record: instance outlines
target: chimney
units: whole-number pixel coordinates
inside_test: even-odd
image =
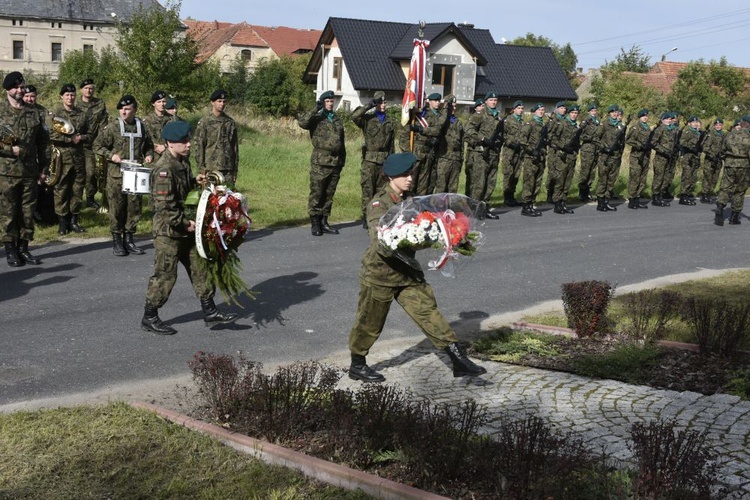
[[[465,21],[461,23],[458,23],[457,26],[461,28],[473,29],[475,26],[474,24],[467,22],[469,21]]]

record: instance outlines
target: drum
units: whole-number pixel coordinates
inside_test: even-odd
[[[140,163],[122,161],[120,167],[122,174],[122,191],[129,194],[150,194],[150,177],[151,169],[143,167]]]

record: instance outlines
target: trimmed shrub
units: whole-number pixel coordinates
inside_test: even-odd
[[[683,312],[683,317],[690,325],[694,336],[702,354],[713,354],[723,357],[732,357],[736,355],[737,351],[750,335],[750,304],[746,303],[737,305],[732,304],[725,300],[720,300],[696,298],[689,298],[686,302]]]
[[[632,338],[647,342],[653,342],[661,338],[669,323],[680,315],[681,296],[673,291],[649,289],[626,295],[623,299],[626,314],[631,324],[627,331]]]
[[[568,320],[568,326],[576,331],[579,337],[590,337],[602,332],[606,326],[605,314],[611,298],[614,294],[615,287],[608,282],[592,280],[588,281],[566,283],[562,284],[562,298],[565,314]]]

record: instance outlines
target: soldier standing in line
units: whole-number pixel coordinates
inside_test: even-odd
[[[66,120],[76,129],[71,135],[58,127],[49,126],[52,144],[60,151],[61,170],[58,174],[59,179],[54,188],[55,209],[59,222],[59,234],[64,235],[71,231],[78,233],[86,232],[80,224],[79,216],[82,206],[82,202],[86,173],[84,145],[92,143],[89,133],[90,114],[76,105],[76,87],[72,84],[64,84],[61,89],[60,93],[62,105],[52,112],[53,117],[58,117]]]
[[[166,149],[165,143],[162,137],[162,129],[168,122],[172,120],[172,116],[166,111],[166,105],[167,101],[166,92],[162,90],[157,90],[153,92],[151,99],[151,104],[153,108],[153,113],[149,113],[142,121],[154,143],[153,148],[153,162],[156,163]]]
[[[24,78],[20,72],[15,71],[7,74],[2,82],[7,97],[0,102],[0,125],[3,129],[0,133],[0,200],[0,227],[8,265],[12,267],[19,267],[27,264],[41,264],[41,260],[31,254],[28,246],[34,235],[34,221],[33,216],[37,183],[40,178],[42,169],[50,163],[49,154],[49,136],[44,122],[37,111],[26,105],[23,100],[25,88]]]
[[[167,100],[165,106],[165,111],[170,117],[169,121],[186,121],[181,117],[177,114],[178,110],[178,104],[175,98],[172,97]]]
[[[133,95],[124,95],[117,103],[118,117],[112,120],[99,134],[94,144],[94,152],[107,159],[107,183],[110,231],[113,238],[113,252],[115,256],[126,256],[130,253],[140,255],[146,253],[134,243],[134,236],[142,211],[142,195],[124,193],[121,166],[122,160],[128,160],[147,165],[152,162],[154,145],[146,126],[135,116],[138,105]]]
[[[717,118],[713,124],[713,129],[707,132],[703,144],[704,159],[702,177],[702,192],[700,198],[700,203],[714,203],[715,190],[721,170],[722,162],[720,155],[721,146],[725,135],[723,131],[724,122],[721,118]]]
[[[238,173],[239,160],[238,145],[238,133],[236,123],[225,111],[228,94],[223,90],[216,90],[210,95],[211,109],[197,124],[193,140],[198,173],[207,170],[214,170],[220,172],[226,180],[236,184]]]
[[[515,198],[515,193],[518,182],[521,176],[522,156],[522,149],[519,138],[523,123],[523,119],[524,105],[523,101],[518,100],[513,103],[511,114],[504,119],[503,131],[504,147],[501,154],[502,158],[503,188],[504,205],[507,207],[514,207],[520,204]]]
[[[393,300],[397,301],[436,347],[445,351],[452,361],[454,377],[486,374],[486,369],[472,362],[458,343],[456,333],[439,311],[432,288],[425,280],[423,270],[414,257],[415,250],[399,250],[400,255],[380,244],[378,237],[378,224],[381,217],[402,200],[411,189],[412,176],[410,172],[417,159],[411,152],[389,155],[383,166],[383,172],[388,178],[388,183],[379,190],[368,205],[367,217],[369,222],[370,245],[363,257],[360,275],[360,290],[356,317],[349,336],[349,346],[351,353],[350,378],[366,382],[383,382],[385,378],[366,364],[366,357],[382,331]]]
[[[667,164],[664,176],[665,176],[663,188],[662,197],[665,200],[670,201],[674,199],[671,189],[675,177],[677,165],[681,156],[681,151],[679,146],[682,133],[682,129],[680,128],[679,115],[677,112],[670,112],[670,121],[675,130],[674,147],[670,160]]]
[[[448,113],[448,121],[445,134],[438,145],[436,173],[436,181],[434,191],[440,193],[444,192],[453,193],[457,192],[461,170],[463,155],[464,130],[461,122],[455,114],[456,103],[456,99],[454,95],[449,95],[444,98],[445,106],[445,112]]]
[[[580,129],[577,120],[580,109],[576,104],[567,107],[567,115],[562,118],[556,128],[556,136],[550,140],[555,144],[557,149],[552,152],[557,156],[558,166],[556,173],[556,177],[553,181],[554,192],[553,192],[554,214],[571,214],[575,212],[568,208],[566,203],[575,170],[575,166],[578,155],[580,134]]]
[[[106,191],[106,186],[99,186],[98,182],[96,162],[96,158],[92,148],[93,142],[101,131],[107,124],[108,120],[108,114],[104,100],[94,96],[95,86],[93,79],[88,78],[82,81],[80,86],[81,94],[79,105],[83,110],[88,111],[90,119],[89,130],[89,134],[92,142],[84,144],[85,165],[86,177],[85,182],[86,202],[86,206],[98,210],[100,205],[95,199],[95,194],[99,191],[103,192]]]
[[[676,128],[672,123],[670,112],[665,112],[660,117],[660,123],[653,132],[652,137],[651,144],[654,151],[653,166],[652,193],[652,200],[651,204],[655,206],[668,207],[670,203],[663,198],[663,193],[667,188],[666,172],[668,164],[675,153]]]
[[[298,123],[301,128],[309,131],[313,147],[311,158],[310,181],[310,193],[308,201],[308,211],[311,222],[311,235],[320,237],[323,233],[334,234],[339,234],[338,230],[331,227],[328,222],[337,185],[346,162],[346,153],[343,120],[333,112],[334,100],[334,91],[327,91],[321,94],[314,108],[298,117]]]
[[[564,162],[558,152],[562,146],[555,141],[559,141],[560,128],[563,124],[567,111],[567,105],[563,100],[555,104],[555,109],[549,120],[548,129],[548,141],[549,147],[547,153],[548,154],[546,163],[547,169],[546,189],[547,191],[547,203],[554,203],[553,199],[556,179],[560,176],[560,171],[564,166]]]
[[[714,221],[716,225],[723,226],[724,222],[723,213],[727,203],[731,203],[731,214],[729,220],[729,225],[737,225],[741,224],[739,216],[744,206],[744,198],[750,182],[750,115],[744,115],[740,121],[739,128],[734,129],[727,134],[722,144],[721,154],[724,159],[724,168]]]
[[[44,183],[44,173],[41,174],[37,184],[35,199],[35,205],[33,217],[36,222],[40,223],[46,218],[43,214],[49,212],[54,213],[54,203],[52,189]],[[23,101],[32,109],[37,111],[45,127],[49,116],[49,111],[43,106],[37,102],[38,93],[36,86],[27,84],[24,90]],[[48,165],[41,165],[42,172]]]
[[[596,166],[598,162],[599,146],[597,139],[600,122],[598,118],[598,106],[595,102],[587,106],[588,115],[581,124],[582,131],[580,138],[580,167],[578,183],[579,195],[579,199],[583,202],[587,202],[592,200],[590,195],[593,182],[596,175]]]
[[[647,209],[648,205],[640,202],[640,197],[646,185],[647,176],[649,172],[649,168],[651,152],[650,144],[652,131],[648,123],[649,113],[647,109],[643,109],[638,112],[638,122],[628,129],[625,140],[626,144],[630,146],[628,192],[628,209]]]
[[[471,179],[473,168],[473,164],[474,158],[472,149],[465,134],[464,133],[465,151],[464,157],[465,159],[465,174],[466,184],[465,189],[467,193],[471,192]],[[475,101],[473,108],[469,111],[469,116],[468,120],[470,121],[474,115],[482,114],[485,109],[484,99],[480,98]]]
[[[700,166],[700,156],[702,151],[702,147],[704,132],[701,128],[701,123],[698,117],[694,115],[689,118],[687,125],[680,135],[680,143],[679,148],[682,153],[682,169],[680,183],[680,198],[678,203],[682,205],[696,205],[693,194]]]
[[[386,112],[387,105],[384,92],[379,91],[374,93],[374,98],[365,106],[360,106],[353,111],[352,120],[363,132],[364,141],[360,180],[362,192],[362,200],[363,228],[367,229],[366,209],[369,202],[384,182],[381,173],[383,164],[387,156],[394,152],[394,126],[393,121]],[[367,112],[374,108],[373,114]]]
[[[524,124],[520,133],[519,140],[524,152],[523,161],[523,183],[522,200],[523,204],[521,215],[533,217],[542,216],[541,212],[534,207],[534,203],[540,191],[546,156],[547,124],[543,121],[545,109],[541,103],[537,103],[532,108],[533,118]]]
[[[412,190],[413,194],[420,196],[434,193],[434,173],[437,156],[437,148],[441,138],[445,133],[446,126],[449,116],[440,110],[441,93],[433,93],[427,96],[426,107],[422,110],[419,121],[408,128],[415,133],[413,154],[418,158],[413,170],[413,181]],[[411,134],[406,134],[403,138],[408,141]]]
[[[622,111],[618,104],[613,104],[608,109],[608,116],[603,122],[599,130],[598,140],[600,147],[600,153],[598,163],[598,179],[596,191],[598,211],[617,211],[616,207],[609,204],[609,200],[619,173],[624,145],[624,134],[626,125],[621,122]]]
[[[230,323],[237,319],[238,314],[221,312],[214,303],[215,287],[200,264],[194,236],[196,223],[185,215],[185,203],[188,192],[205,179],[203,174],[193,177],[188,159],[190,148],[190,125],[182,120],[167,123],[161,133],[167,147],[151,174],[151,203],[153,214],[153,229],[155,254],[153,275],[149,278],[144,311],[140,327],[145,331],[160,335],[171,335],[177,333],[174,328],[163,323],[157,312],[167,302],[176,281],[178,264],[182,264],[188,275],[194,291],[200,302],[206,326]]]
[[[23,101],[32,109],[37,111],[39,115],[41,120],[46,123],[49,116],[49,111],[43,106],[37,102],[38,94],[37,88],[33,85],[26,84],[24,91]]]
[[[503,121],[500,112],[497,108],[498,98],[496,92],[490,92],[484,97],[485,109],[483,113],[473,115],[467,125],[465,133],[467,142],[472,151],[471,181],[467,181],[467,196],[486,203],[486,218],[493,219],[500,218],[492,210],[490,206],[491,197],[496,187],[500,153],[503,141]]]

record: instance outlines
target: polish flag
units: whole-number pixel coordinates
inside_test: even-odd
[[[421,109],[424,102],[424,85],[426,66],[426,54],[429,44],[429,40],[414,39],[413,51],[402,104],[402,116],[401,120],[402,126],[408,123],[411,109]]]

